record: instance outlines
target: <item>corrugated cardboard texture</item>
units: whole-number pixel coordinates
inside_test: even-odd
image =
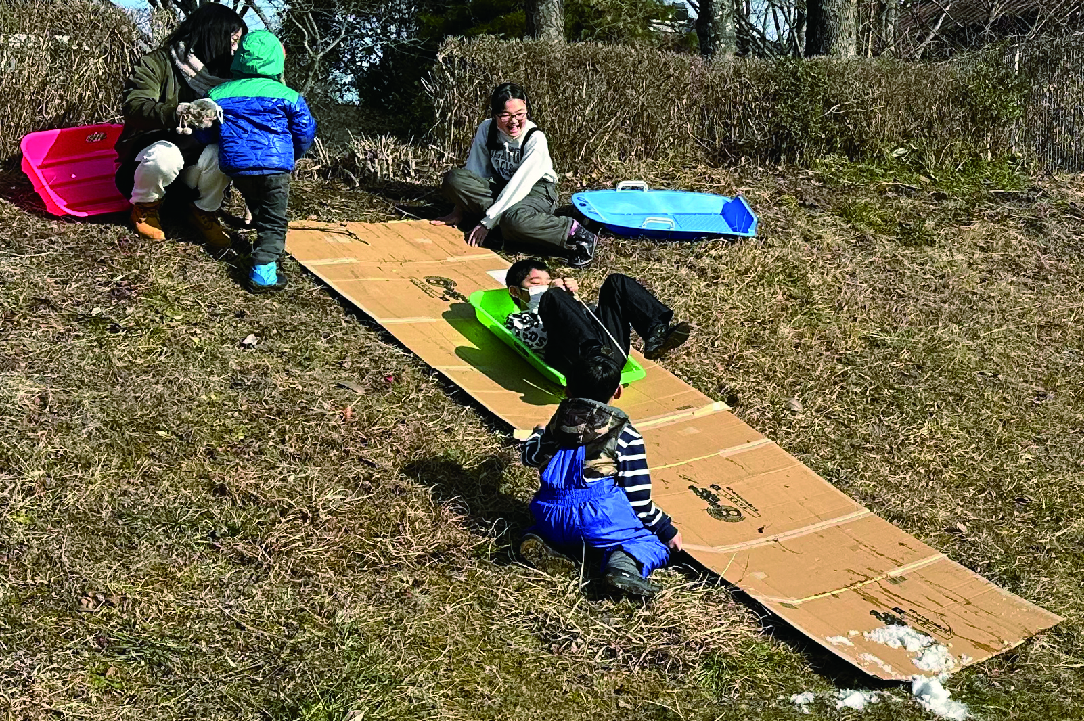
[[[717,403],[639,355],[648,376],[628,387],[619,403],[644,435],[658,502],[679,526],[689,553],[826,648],[875,677],[900,680],[975,663],[1017,645],[1031,635],[1060,622],[1060,618],[996,586],[869,512]],[[460,232],[421,221],[380,224],[295,224],[288,235],[287,250],[300,262],[387,329],[406,346],[506,422],[521,436],[551,416],[559,400],[556,389],[478,323],[466,298],[476,290],[497,287],[508,263],[490,251],[466,246]],[[921,668],[923,651],[879,642],[875,629],[904,623],[944,645],[953,665]]]

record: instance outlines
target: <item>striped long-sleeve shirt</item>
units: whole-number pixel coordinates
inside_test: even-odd
[[[629,422],[622,430],[616,442],[617,468],[615,483],[623,489],[634,511],[647,529],[654,533],[663,543],[667,543],[678,533],[670,518],[653,501],[651,495],[651,479],[643,438]],[[544,431],[536,431],[522,444],[522,463],[531,467],[539,467],[539,453],[541,449]]]
[[[616,483],[623,488],[633,509],[646,527],[658,536],[663,543],[668,542],[678,533],[669,516],[656,506],[651,497],[651,480],[643,438],[630,422],[625,427],[617,440],[617,453],[618,471]]]

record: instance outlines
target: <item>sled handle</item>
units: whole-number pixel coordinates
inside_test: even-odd
[[[647,229],[648,224],[668,224],[668,230],[672,230],[677,226],[672,218],[664,217],[647,217],[640,226],[640,229]]]
[[[619,182],[616,186],[616,190],[619,192],[625,190],[637,188],[645,192],[649,190],[649,188],[646,182],[641,180],[627,180]]]

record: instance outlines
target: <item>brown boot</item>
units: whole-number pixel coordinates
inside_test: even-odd
[[[165,236],[160,219],[159,212],[161,201],[149,203],[137,203],[133,205],[130,217],[136,231],[144,238],[151,240],[164,240]]]
[[[198,230],[209,250],[216,253],[228,250],[231,246],[231,239],[221,224],[215,212],[206,211],[199,208],[193,203],[189,205],[189,219],[193,226]]]

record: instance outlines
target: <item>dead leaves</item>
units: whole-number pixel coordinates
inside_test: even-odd
[[[82,613],[93,613],[107,607],[116,608],[120,608],[126,602],[126,598],[121,595],[108,595],[98,592],[94,593],[87,593],[80,597],[78,601],[78,611]]]

